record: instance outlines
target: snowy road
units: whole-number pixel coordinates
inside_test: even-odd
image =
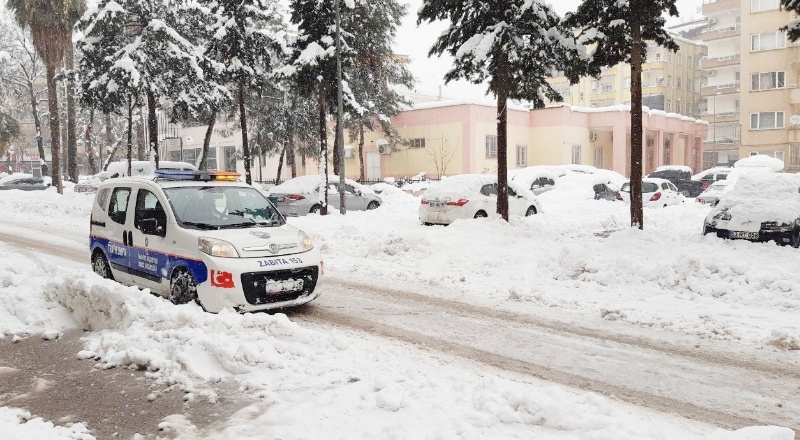
[[[790,361],[778,355],[762,358],[752,352],[704,341],[700,344],[690,338],[645,331],[630,333],[628,328],[615,329],[607,322],[595,327],[590,323],[577,324],[552,318],[517,314],[406,292],[380,288],[329,277],[323,296],[311,306],[289,315],[297,322],[309,321],[361,330],[410,342],[431,350],[438,350],[507,370],[593,391],[639,405],[730,428],[746,425],[781,425],[800,431],[800,370]],[[13,231],[15,227],[30,229],[29,225],[10,223],[0,231],[0,241],[39,254],[41,258],[58,258],[88,269],[85,237],[60,231],[57,235],[42,228],[36,241],[22,233],[19,239]]]

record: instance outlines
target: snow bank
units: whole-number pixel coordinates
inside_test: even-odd
[[[34,416],[29,412],[24,410],[8,407],[0,407],[0,430],[4,439],[15,440],[13,439],[36,440],[95,440],[94,436],[90,435],[89,431],[85,425],[81,423],[76,423],[66,427],[53,425],[53,423]]]

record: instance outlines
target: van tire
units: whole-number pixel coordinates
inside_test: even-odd
[[[93,270],[95,273],[103,278],[114,280],[108,261],[103,252],[98,249],[93,254],[91,260]]]
[[[535,207],[534,206],[530,206],[527,210],[525,215],[526,217],[529,216],[536,215],[537,213],[537,211]]]
[[[185,304],[192,301],[197,301],[197,286],[193,277],[185,267],[179,267],[174,270],[170,279],[169,300],[174,304]]]

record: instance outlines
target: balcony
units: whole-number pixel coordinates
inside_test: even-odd
[[[704,86],[701,90],[701,96],[706,97],[718,95],[726,95],[735,94],[739,93],[739,81],[734,81],[732,82],[722,83]]]
[[[702,15],[707,16],[717,13],[732,10],[740,10],[740,0],[705,0],[702,9]]]
[[[702,31],[701,36],[703,41],[707,41],[716,40],[740,36],[741,32],[740,25],[736,23],[734,24],[720,25],[707,28]]]
[[[719,123],[734,123],[739,122],[739,110],[738,109],[734,110],[721,110],[716,113],[716,115],[710,111],[702,115],[702,119],[712,124]]]
[[[711,56],[707,56],[701,60],[701,69],[708,69],[722,67],[727,66],[736,65],[740,63],[740,52],[726,54]]]

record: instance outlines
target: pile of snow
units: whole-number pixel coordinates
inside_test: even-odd
[[[673,171],[686,172],[691,173],[692,171],[691,167],[684,165],[663,165],[656,168],[655,172],[664,171]]]
[[[759,154],[737,160],[734,164],[734,168],[762,168],[776,172],[784,170],[784,162],[781,160],[770,156]]]
[[[0,428],[3,438],[12,440],[16,439],[33,440],[95,440],[85,425],[81,423],[76,423],[66,427],[62,426],[58,426],[53,423],[34,416],[30,412],[23,410],[5,406],[0,408]]]
[[[618,189],[620,187],[609,181],[608,177],[602,174],[587,174],[574,173],[565,175],[557,179],[553,190],[542,194],[539,197],[543,203],[548,204],[563,203],[567,201],[594,199],[595,194],[594,189],[594,185],[599,184],[607,184],[614,189]]]
[[[451,200],[468,199],[479,194],[480,190],[484,185],[496,183],[498,178],[494,175],[486,174],[462,174],[444,178],[440,181],[431,185],[425,192],[425,198],[429,200]]]

